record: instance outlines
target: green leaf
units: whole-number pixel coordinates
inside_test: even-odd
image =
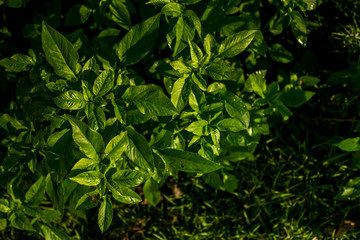
[[[106,231],[107,229],[111,224],[113,217],[113,210],[111,200],[109,196],[107,195],[105,195],[100,206],[98,214],[98,224],[100,229],[102,233]]]
[[[88,170],[94,170],[94,168],[98,163],[93,160],[94,159],[84,158],[80,158],[82,159],[78,160],[72,168],[71,170],[73,171],[76,170],[83,170],[81,171]]]
[[[252,51],[255,53],[264,57],[266,57],[267,47],[267,45],[263,35],[261,31],[258,31],[255,35],[255,36],[250,46]]]
[[[204,120],[199,120],[201,121],[196,121],[192,122],[189,126],[185,128],[186,131],[191,132],[196,135],[199,136],[206,136],[210,134],[208,128],[208,121]]]
[[[71,7],[66,16],[65,21],[65,26],[75,26],[80,25],[86,22],[89,18],[92,11],[92,10],[87,7],[86,5],[82,4],[76,4],[72,7]]]
[[[179,73],[184,75],[189,73],[191,72],[191,68],[190,68],[184,64],[184,62],[180,60],[175,60],[177,61],[172,61],[170,64],[174,70],[178,71]]]
[[[315,92],[308,91],[304,91],[300,89],[290,89],[290,90],[282,92],[281,96],[280,94],[280,99],[286,106],[291,107],[298,107],[310,100],[315,93]]]
[[[190,53],[191,59],[193,63],[193,64],[196,68],[198,65],[199,60],[203,57],[203,54],[200,48],[200,47],[196,46],[198,45],[188,39],[188,43],[190,48]]]
[[[187,5],[195,4],[201,1],[202,0],[183,0],[182,2],[186,4]]]
[[[247,48],[248,46],[252,41],[257,31],[255,30],[246,30],[231,35],[224,40],[221,44],[219,48],[218,55],[218,57],[227,58],[235,57],[237,55]]]
[[[46,240],[70,240],[71,238],[65,233],[61,230],[48,225],[42,224],[40,226],[42,232],[43,232],[45,239]]]
[[[243,123],[238,120],[239,119],[230,118],[226,118],[224,119],[219,121],[216,126],[217,126],[220,131],[226,131],[239,132],[246,129],[246,128]]]
[[[100,70],[100,66],[97,63],[96,59],[94,56],[92,57],[86,61],[81,71],[82,71],[82,74],[85,74],[84,79],[89,79],[87,78],[93,79],[94,76],[97,77]]]
[[[112,138],[107,145],[104,152],[107,158],[108,158],[112,161],[115,161],[121,158],[122,153],[126,150],[127,144],[128,143],[127,132],[122,132],[122,133]]]
[[[213,172],[223,167],[214,162],[208,160],[195,153],[173,149],[164,149],[159,152],[164,159],[167,164],[177,169],[185,172],[206,173]]]
[[[156,41],[157,34],[159,26],[161,14],[158,14],[135,26],[122,38],[117,48],[117,54],[120,60],[121,64],[126,66],[135,64],[149,53],[155,45]]]
[[[48,137],[47,141],[47,145],[50,147],[55,147],[58,142],[62,140],[61,139],[64,137],[67,141],[67,136],[69,136],[68,134],[70,130],[68,129],[63,129],[63,130],[56,132],[55,132]]]
[[[42,35],[41,33],[42,41],[42,46],[45,53],[46,59],[49,63],[54,69],[55,73],[59,76],[68,79],[76,78],[76,66],[79,58],[78,54],[71,43],[62,35],[54,29],[48,25],[44,20],[42,26]]]
[[[117,170],[116,173],[112,175],[112,179],[121,186],[130,187],[135,187],[140,185],[144,182],[149,178],[150,178],[150,174],[146,172],[138,170]]]
[[[101,97],[103,96],[111,90],[114,84],[114,73],[110,70],[105,70],[96,78],[93,87],[93,92],[95,96]]]
[[[10,206],[8,199],[0,199],[0,212],[5,213],[9,213],[11,211]]]
[[[97,190],[90,192],[84,194],[78,201],[75,208],[77,210],[85,210],[90,209],[96,206],[97,206],[98,203],[99,191]]]
[[[8,114],[5,113],[0,116],[0,127],[4,129],[4,130],[8,132],[13,128],[16,130],[27,130],[28,128],[22,125],[17,119],[13,117]]]
[[[12,213],[9,218],[11,226],[18,229],[28,231],[33,231],[35,230],[31,224],[30,220],[25,216],[25,214],[16,211]]]
[[[216,41],[214,36],[210,34],[207,34],[205,38],[204,37],[204,42],[203,44],[205,51],[209,57],[212,55],[212,49],[216,44],[217,46]]]
[[[83,80],[82,79],[82,84],[83,96],[85,101],[92,101],[93,99],[93,95],[91,91],[91,87],[89,83],[87,81]]]
[[[105,147],[103,139],[101,135],[82,122],[81,122],[70,116],[68,116],[68,120],[70,123],[72,127],[72,135],[75,142],[79,147],[80,151],[81,151],[88,157],[92,159],[97,160],[98,158],[98,154],[96,153],[103,153]]]
[[[152,177],[156,182],[160,183],[164,178],[166,173],[164,172],[166,171],[165,167],[166,167],[164,162],[162,158],[157,154],[155,152],[154,156],[155,172],[155,173]]]
[[[150,205],[154,206],[159,202],[161,195],[158,184],[151,178],[144,183],[143,190],[145,197]]]
[[[7,219],[5,218],[0,218],[0,231],[4,231],[7,227]]]
[[[181,15],[178,19],[177,23],[175,25],[175,32],[176,40],[175,45],[173,51],[173,55],[175,56],[180,52],[179,49],[181,42],[182,44],[182,39],[184,31],[184,21],[182,16]]]
[[[70,177],[69,179],[81,185],[90,186],[96,186],[101,183],[100,182],[103,177],[103,175],[101,172],[97,171],[86,171],[88,172],[83,172],[73,177]]]
[[[105,128],[106,118],[104,111],[102,108],[96,106],[95,107],[93,102],[89,102],[91,103],[88,103],[85,109],[85,112],[87,116],[90,127],[96,131],[100,129],[104,129]]]
[[[53,222],[60,219],[62,214],[61,213],[60,211],[53,209],[44,209],[46,210],[42,210],[41,213],[40,217],[41,219],[44,223],[48,223]]]
[[[321,2],[321,0],[299,0],[301,1],[306,5],[306,9],[304,9],[310,11],[315,9],[316,9],[316,8]]]
[[[130,14],[127,8],[126,4],[126,0],[111,0],[110,7],[109,5],[110,13],[112,18],[118,25],[127,30],[129,30],[131,27],[131,23]]]
[[[54,181],[49,173],[47,176],[45,181],[46,183],[45,189],[47,194],[51,200],[55,208],[62,212],[64,208],[64,191],[62,182],[60,183],[58,183]]]
[[[194,27],[192,19],[187,15],[181,15],[175,24],[171,23],[171,29],[166,35],[166,37],[167,43],[169,47],[173,52],[173,56],[177,55],[178,54],[182,51],[188,46],[187,42],[193,40],[195,36],[195,27]]]
[[[215,83],[210,84],[207,89],[207,92],[213,94],[225,94],[227,91],[226,85],[222,83],[218,82],[213,82]]]
[[[63,93],[54,99],[55,104],[59,107],[66,110],[79,110],[85,107],[87,103],[84,98],[82,93],[79,92],[74,90],[70,90],[68,91]]]
[[[21,8],[26,6],[26,4],[30,1],[28,0],[6,0],[5,3],[7,7],[12,8]],[[2,5],[4,1],[0,1],[1,4],[0,5]]]
[[[275,110],[275,111],[279,112],[282,116],[284,120],[288,120],[291,115],[292,117],[292,112],[285,106],[283,102],[279,100],[274,100],[276,101],[272,101],[272,105]]]
[[[353,151],[360,151],[360,137],[355,137],[357,138],[349,138],[341,141],[341,142],[333,144],[333,146],[335,146],[341,149],[341,150],[350,152]]]
[[[224,187],[224,185],[219,175],[219,173],[213,172],[208,174],[207,174],[203,176],[204,179],[207,184],[212,187],[216,189],[223,189]]]
[[[67,81],[63,79],[59,79],[54,82],[50,82],[45,84],[46,87],[52,92],[64,92],[67,88]]]
[[[267,88],[266,81],[261,75],[255,74],[251,74],[248,79],[249,82],[251,86],[253,91],[259,95],[260,97],[265,98],[265,93]]]
[[[107,183],[109,188],[112,193],[114,198],[118,201],[128,204],[135,204],[141,202],[142,200],[138,194],[129,188],[127,187],[118,185],[117,183],[111,180],[110,179]]]
[[[184,77],[177,79],[173,86],[171,94],[171,101],[172,103],[179,112],[187,105],[189,97],[190,91],[191,90],[189,85],[188,83],[188,79],[185,77]]]
[[[157,6],[161,6],[171,2],[171,0],[149,0],[149,1],[145,3],[147,4],[152,4]]]
[[[273,44],[268,47],[268,48],[270,56],[273,60],[278,62],[285,63],[289,63],[293,61],[294,59],[292,54],[281,45],[279,44]]]
[[[231,193],[232,193],[237,189],[239,181],[234,175],[228,173],[224,173],[223,175],[223,179],[225,190]]]
[[[200,91],[196,89],[193,89],[190,94],[189,99],[189,104],[192,109],[197,112],[201,112],[206,104],[206,98],[204,92]]]
[[[122,97],[123,100],[134,103],[142,114],[161,116],[169,116],[176,113],[176,110],[172,104],[169,98],[165,95],[160,87],[155,85],[150,84],[148,85],[142,85],[129,87],[125,92]]]
[[[294,35],[297,41],[304,47],[306,46],[307,40],[307,31],[306,24],[300,12],[299,12],[295,10],[290,13],[291,19],[291,28]]]
[[[181,16],[184,9],[184,8],[181,4],[177,3],[171,2],[162,7],[161,13],[167,15],[165,16],[173,17],[177,17]]]
[[[188,17],[192,22],[195,28],[198,33],[199,37],[202,38],[202,31],[201,22],[199,18],[195,12],[191,10],[187,9],[184,13],[184,15]]]
[[[302,88],[306,88],[311,87],[315,85],[321,81],[319,78],[311,76],[304,76],[300,77],[301,86]]]
[[[233,71],[230,65],[221,59],[218,58],[214,60],[205,68],[206,70],[206,74],[213,78],[215,80],[229,80],[230,76],[230,73]]]
[[[35,64],[32,58],[26,55],[21,54],[17,53],[19,54],[15,54],[9,58],[5,58],[0,60],[0,65],[6,68],[4,69],[9,72],[17,72],[28,71],[30,67],[31,66]]]
[[[230,116],[239,120],[248,128],[249,127],[250,119],[250,114],[244,102],[237,96],[229,92],[225,92],[227,93],[224,95],[225,103],[225,108],[228,113]]]
[[[132,161],[133,161],[135,165],[148,171],[149,172],[153,172],[154,168],[154,162],[151,148],[150,147],[144,136],[143,136],[131,128],[127,127],[126,129],[128,134],[128,142],[127,147],[125,151],[126,156]]]
[[[30,205],[33,206],[39,205],[43,199],[45,194],[45,179],[44,177],[40,177],[28,190],[26,193],[25,198],[26,202]]]
[[[207,81],[202,75],[193,73],[191,74],[191,78],[196,85],[203,91],[206,91],[207,89]]]
[[[126,115],[125,107],[121,106],[118,105],[114,99],[112,99],[112,101],[111,101],[113,106],[115,115],[118,121],[122,124],[126,124],[125,120],[126,118],[125,113]]]

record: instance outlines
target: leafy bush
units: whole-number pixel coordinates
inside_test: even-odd
[[[5,54],[0,62],[4,82],[2,88],[4,94],[15,86],[14,97],[6,97],[6,108],[0,116],[2,156],[1,168],[2,194],[0,201],[0,225],[2,230],[11,227],[50,239],[67,239],[71,238],[59,229],[59,223],[69,213],[80,218],[86,218],[87,209],[98,208],[98,225],[102,233],[107,230],[113,220],[113,205],[115,201],[127,204],[135,204],[142,201],[137,186],[143,185],[142,190],[149,204],[156,205],[161,195],[159,188],[171,177],[185,171],[187,177],[201,178],[211,187],[232,193],[237,190],[239,178],[233,171],[240,161],[256,159],[255,151],[262,137],[269,134],[270,127],[287,120],[293,115],[292,111],[311,99],[315,93],[312,89],[321,81],[305,63],[301,68],[295,60],[307,45],[308,24],[305,15],[312,14],[322,1],[304,0],[269,1],[251,0],[211,0],[152,0],[148,1],[108,0],[87,0],[71,5],[64,4],[62,13],[61,1],[38,3],[34,1],[13,1],[7,0],[4,9],[14,12],[25,10],[32,12],[31,22],[22,22],[23,43],[31,48],[20,53]],[[2,32],[5,37],[9,35],[4,27]]]

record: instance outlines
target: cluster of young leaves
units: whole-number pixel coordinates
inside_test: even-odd
[[[146,4],[139,2],[140,10],[129,0],[89,0],[72,7],[65,17],[65,26],[76,26],[87,23],[95,27],[107,26],[90,41],[82,28],[66,36],[43,20],[39,34],[41,48],[30,49],[27,55],[19,53],[0,61],[0,65],[12,76],[17,73],[16,101],[12,101],[6,113],[0,114],[0,124],[4,137],[0,144],[6,148],[1,166],[1,179],[7,187],[0,200],[0,225],[3,230],[9,225],[21,230],[34,231],[48,239],[70,239],[51,223],[60,220],[65,210],[84,218],[84,211],[98,206],[98,226],[103,233],[110,225],[113,217],[113,200],[128,204],[135,204],[142,200],[134,188],[144,183],[143,191],[149,203],[155,205],[160,197],[159,187],[165,182],[168,176],[176,175],[178,171],[188,172],[189,176],[203,177],[210,186],[231,192],[237,189],[237,176],[231,174],[233,163],[247,159],[254,159],[254,152],[261,136],[269,133],[268,117],[279,115],[286,120],[293,114],[289,108],[298,107],[310,99],[315,93],[301,89],[317,84],[318,78],[302,76],[302,84],[297,84],[297,75],[285,86],[278,81],[270,81],[266,79],[267,68],[257,62],[275,61],[279,64],[287,64],[293,60],[292,54],[278,43],[267,45],[260,24],[260,13],[261,1],[219,0],[208,1],[194,0],[173,1],[169,0],[150,0]],[[282,29],[290,26],[298,43],[306,45],[306,27],[300,11],[312,10],[316,1],[273,1],[281,7],[268,24],[273,35],[281,33]],[[131,15],[147,9],[144,20],[136,24],[131,22]],[[240,57],[246,55],[251,68],[257,68],[252,74],[246,73],[247,68]]]

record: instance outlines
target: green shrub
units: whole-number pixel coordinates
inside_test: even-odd
[[[305,68],[297,72],[294,62],[297,55],[308,44],[306,16],[322,2],[309,0],[264,1],[216,0],[153,0],[149,1],[109,0],[88,0],[63,8],[68,11],[62,17],[61,2],[53,0],[53,4],[5,0],[5,8],[14,12],[28,9],[32,11],[33,22],[22,26],[23,41],[31,46],[28,51],[4,57],[0,62],[5,81],[2,89],[7,90],[16,85],[15,95],[0,116],[2,140],[1,180],[3,184],[0,202],[0,224],[2,231],[9,227],[19,229],[50,239],[67,239],[71,238],[57,228],[67,212],[84,219],[88,209],[98,208],[98,224],[101,232],[106,231],[112,222],[114,201],[134,205],[142,200],[135,188],[143,183],[143,192],[149,204],[156,205],[161,195],[160,188],[170,176],[177,176],[179,171],[187,173],[186,177],[202,177],[207,184],[214,188],[230,192],[236,191],[239,177],[231,172],[239,161],[256,159],[254,153],[262,136],[269,134],[270,122],[287,121],[292,115],[292,109],[297,108],[312,98],[315,92],[310,90],[321,80]]]

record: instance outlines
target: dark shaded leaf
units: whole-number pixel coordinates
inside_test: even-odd
[[[40,204],[44,197],[45,193],[45,179],[44,177],[40,177],[28,190],[26,193],[25,198],[26,202],[30,205],[34,206]]]
[[[98,224],[101,231],[101,232],[105,232],[107,229],[111,224],[113,217],[113,210],[111,200],[109,196],[107,195],[105,195],[100,206],[98,214]]]
[[[48,225],[42,224],[41,224],[40,228],[44,235],[45,239],[46,240],[70,240],[71,238],[65,233],[61,230]]]
[[[250,114],[245,104],[241,99],[241,98],[227,91],[223,98],[225,99],[225,108],[228,113],[230,116],[239,120],[248,128],[249,127],[250,119]]]
[[[158,14],[135,26],[122,38],[117,48],[117,54],[120,60],[121,64],[126,66],[135,64],[149,53],[155,45],[155,42],[160,21],[161,14]]]
[[[291,25],[292,31],[295,37],[300,44],[304,47],[306,46],[307,40],[307,31],[306,24],[300,12],[299,12],[295,10],[290,13],[291,19]]]
[[[268,48],[270,56],[272,59],[278,62],[285,63],[290,63],[294,59],[292,54],[281,45],[279,44],[273,44],[268,47]]]
[[[126,156],[137,165],[137,166],[146,170],[149,172],[153,172],[154,168],[154,162],[151,148],[145,138],[140,134],[131,128],[127,127],[126,129],[128,134],[128,143],[127,147],[125,151]]]
[[[81,197],[77,203],[76,207],[74,207],[78,210],[85,210],[90,209],[96,206],[97,206],[98,202],[99,192],[100,191],[96,190],[85,194]]]
[[[68,12],[65,19],[65,26],[73,26],[80,25],[86,22],[89,18],[92,11],[92,10],[87,7],[83,4],[75,4]]]
[[[207,173],[215,171],[221,168],[221,165],[203,158],[198,154],[186,151],[182,151],[174,149],[165,149],[158,152],[164,159],[167,164],[179,170],[186,172],[192,172]]]
[[[291,107],[298,107],[310,100],[315,93],[315,92],[308,91],[304,91],[299,89],[290,89],[290,90],[282,92],[280,99],[286,106]]]
[[[109,6],[112,19],[120,26],[127,30],[129,30],[131,27],[131,23],[130,14],[127,8],[125,0],[111,0],[110,6]]]
[[[150,205],[154,206],[159,202],[161,195],[158,184],[151,178],[144,183],[143,190],[145,197]]]
[[[9,72],[17,72],[28,71],[31,65],[34,65],[34,62],[32,58],[26,55],[20,54],[19,53],[14,55],[9,58],[5,58],[0,60],[0,65],[6,68],[4,69]]]

